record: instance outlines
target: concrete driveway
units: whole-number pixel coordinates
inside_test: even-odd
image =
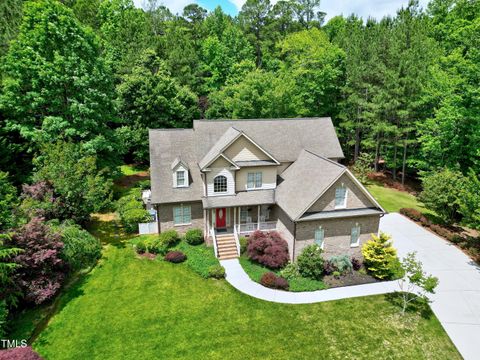
[[[425,271],[439,278],[439,285],[435,294],[431,297],[433,301],[431,307],[457,348],[465,359],[480,359],[479,349],[480,337],[480,267],[473,262],[467,255],[450,243],[397,213],[393,213],[384,216],[381,220],[380,230],[391,235],[400,257],[404,256],[409,252],[416,251],[418,259],[422,261]]]

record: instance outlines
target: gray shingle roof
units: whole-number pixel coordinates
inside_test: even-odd
[[[290,218],[294,220],[298,219],[323,192],[327,189],[346,171],[346,167],[306,150],[302,150],[298,158],[290,167],[285,170],[281,176],[284,180],[277,186],[276,193],[276,202],[287,214]]]
[[[384,213],[383,211],[377,208],[365,208],[361,209],[349,209],[343,210],[325,211],[314,213],[307,213],[302,216],[298,221],[307,221],[323,219],[355,217],[373,215],[379,215]]]
[[[274,190],[258,190],[254,191],[249,191],[239,192],[235,195],[226,196],[222,196],[206,197],[202,198],[202,202],[205,209],[210,208],[224,207],[243,206],[251,205],[274,204],[275,202],[275,195]]]
[[[304,148],[329,158],[344,158],[343,153],[330,118],[302,118],[300,119],[267,119],[245,120],[195,120],[193,129],[149,130],[152,203],[169,203],[201,200],[204,190],[200,173],[199,163],[211,153],[218,152],[217,148],[233,137],[235,131],[244,133],[279,161],[294,162]],[[189,168],[190,186],[186,188],[173,188],[172,173],[171,167],[177,157]]]
[[[218,140],[210,149],[206,155],[199,161],[199,165],[202,170],[205,167],[217,157],[221,153],[224,148],[240,135],[242,133],[234,127],[229,127],[224,134],[221,135]]]

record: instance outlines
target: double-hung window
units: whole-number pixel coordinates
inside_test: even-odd
[[[245,223],[247,222],[248,212],[248,208],[246,207],[241,207],[240,210],[240,221],[241,223]]]
[[[190,224],[191,222],[191,206],[189,205],[185,205],[181,204],[180,206],[174,206],[173,211],[174,225],[183,225]]]
[[[351,239],[350,243],[351,247],[355,247],[359,246],[360,234],[360,227],[357,223],[351,230]]]
[[[347,198],[347,190],[346,186],[342,184],[342,185],[336,188],[335,195],[335,207],[336,209],[341,208],[346,208]]]
[[[183,187],[186,185],[186,181],[185,176],[186,172],[182,170],[180,170],[176,172],[176,179],[177,187]]]
[[[247,174],[247,189],[253,189],[262,188],[262,172],[253,172]]]
[[[315,234],[314,243],[318,245],[323,249],[324,245],[324,229],[320,226],[315,230]]]

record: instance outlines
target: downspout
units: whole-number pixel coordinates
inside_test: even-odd
[[[296,223],[294,220],[294,239],[293,244],[292,259],[292,263],[295,259],[295,245],[297,240],[296,239]]]

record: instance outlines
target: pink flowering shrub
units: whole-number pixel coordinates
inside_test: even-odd
[[[275,231],[267,232],[256,231],[250,236],[247,247],[247,252],[249,259],[250,259],[264,265],[269,268],[274,269],[282,268],[289,262],[288,247],[287,242],[281,237],[279,233]]]
[[[19,265],[13,275],[13,282],[21,294],[23,299],[27,302],[39,304],[53,297],[59,290],[65,278],[65,275],[68,269],[64,261],[61,257],[61,253],[63,246],[60,235],[52,232],[50,228],[45,224],[42,218],[35,217],[28,223],[15,232],[12,236],[10,241],[12,246],[22,249],[23,251],[12,258],[13,262]]]
[[[18,347],[12,348],[5,350],[0,350],[0,360],[42,360],[43,358],[38,354],[29,346],[25,347]]]

